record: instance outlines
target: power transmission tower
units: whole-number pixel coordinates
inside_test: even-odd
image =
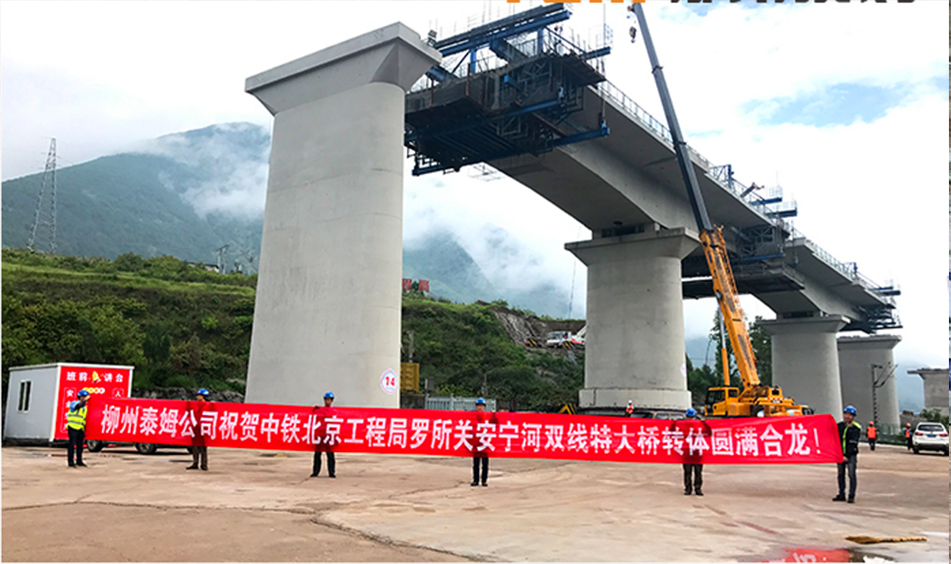
[[[56,184],[55,180],[56,166],[56,139],[52,137],[43,175],[27,247],[32,252],[36,252],[36,235],[41,219],[44,197],[48,189],[50,193],[50,209],[49,230],[50,234],[49,253],[55,253],[56,249]]]
[[[216,249],[217,263],[219,273],[225,274],[225,265],[224,258],[230,246],[229,244],[226,244]]]

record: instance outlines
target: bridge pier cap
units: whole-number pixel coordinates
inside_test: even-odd
[[[245,91],[255,96],[273,114],[370,83],[386,83],[398,86],[405,92],[431,67],[441,62],[441,54],[421,40],[419,35],[402,23],[397,22],[284,64],[246,79]],[[401,109],[400,120],[404,116]],[[402,152],[402,139],[399,147]]]
[[[833,315],[816,317],[759,321],[759,325],[772,336],[772,363],[773,383],[782,387],[786,396],[794,398],[798,403],[809,405],[817,413],[828,413],[839,419],[842,413],[843,406],[836,333],[848,324],[848,317]],[[859,413],[859,417],[870,415]]]
[[[585,358],[585,388],[579,392],[579,405],[583,407],[625,406],[630,399],[640,407],[686,408],[691,406],[691,396],[686,385],[685,347],[681,274],[681,260],[700,245],[696,233],[682,228],[664,231],[656,226],[644,233],[603,238],[566,244],[565,248],[577,256],[588,268],[586,353]]]
[[[313,406],[328,389],[334,392],[339,406],[399,407],[398,379],[400,366],[403,133],[406,90],[442,57],[407,27],[397,22],[246,79],[246,91],[257,97],[274,116],[273,133],[246,397],[249,402]]]

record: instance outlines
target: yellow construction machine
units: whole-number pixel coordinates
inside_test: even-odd
[[[634,3],[628,8],[636,15],[647,48],[655,79],[666,116],[679,166],[686,185],[688,197],[699,228],[699,235],[711,276],[722,319],[726,326],[743,386],[742,390],[730,385],[728,368],[724,367],[724,386],[709,388],[704,409],[705,416],[733,417],[803,415],[811,412],[808,407],[796,404],[791,398],[784,397],[780,387],[762,385],[757,373],[756,363],[722,233],[722,226],[714,227],[709,217],[669,93],[646,23],[641,3]],[[632,42],[637,33],[632,27]],[[724,349],[723,358],[726,366],[726,353]]]

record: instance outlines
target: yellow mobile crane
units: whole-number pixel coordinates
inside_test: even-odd
[[[732,417],[767,416],[802,415],[811,411],[808,407],[796,404],[793,399],[784,397],[780,387],[762,385],[757,372],[755,359],[722,234],[722,226],[714,227],[710,220],[676,116],[671,98],[648,30],[641,3],[633,3],[629,8],[636,16],[647,48],[655,79],[673,141],[678,163],[685,182],[690,203],[699,228],[699,235],[712,278],[715,295],[732,344],[735,359],[743,384],[742,390],[730,386],[728,370],[724,370],[724,386],[709,388],[704,410],[706,416]],[[637,31],[632,27],[631,36],[633,42]]]

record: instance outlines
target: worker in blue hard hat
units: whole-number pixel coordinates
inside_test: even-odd
[[[488,457],[487,452],[478,450],[477,444],[473,444],[473,478],[471,486],[478,486],[481,478],[481,486],[487,486],[488,468]],[[483,421],[486,404],[486,401],[481,397],[476,400],[475,406],[477,421],[479,422]],[[480,464],[481,466],[481,476],[480,474]]]
[[[856,476],[858,447],[861,434],[861,425],[854,421],[857,414],[856,409],[850,405],[845,407],[843,414],[843,421],[838,423],[838,431],[842,444],[843,460],[837,464],[838,476],[838,494],[832,501],[846,501],[854,504],[857,483]],[[845,495],[845,481],[846,472],[848,472],[849,482],[849,492],[847,499]]]
[[[315,448],[312,473],[310,477],[317,477],[321,469],[321,452],[326,452],[327,460],[328,474],[330,478],[335,478],[335,456],[331,449],[331,445],[324,444],[318,441]],[[323,407],[325,411],[330,409],[335,398],[334,394],[329,391],[324,394],[323,399],[324,403]]]
[[[77,399],[69,404],[67,414],[67,426],[68,440],[67,457],[68,467],[87,467],[82,461],[82,454],[84,441],[87,410],[86,405],[90,397],[89,391],[83,389],[78,392]]]
[[[683,462],[684,486],[684,495],[691,495],[692,493],[698,496],[703,496],[702,488],[703,480],[702,476],[703,470],[703,464]],[[685,420],[701,420],[696,410],[692,408],[688,408],[685,412]]]
[[[191,470],[200,469],[207,472],[208,468],[207,446],[204,441],[204,437],[200,434],[200,426],[194,429],[195,436],[192,447],[193,464],[185,469]],[[209,391],[204,388],[200,388],[196,394],[196,400],[203,403],[208,401]],[[195,416],[197,421],[201,419],[201,412],[204,411],[204,405],[200,405]]]

